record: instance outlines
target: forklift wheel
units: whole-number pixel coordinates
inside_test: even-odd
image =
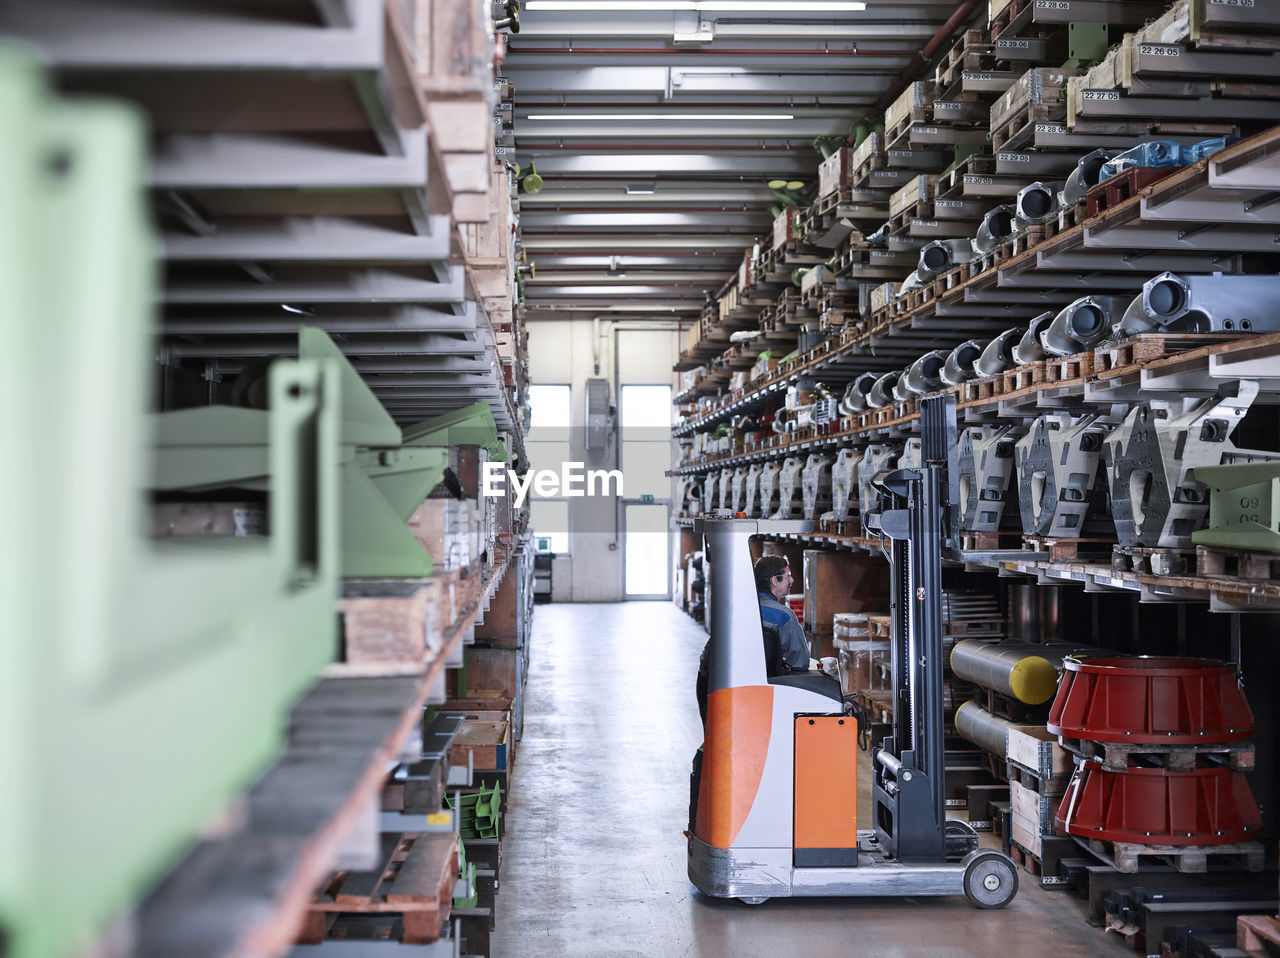
[[[739,897],[739,901],[747,905],[754,906],[759,905],[768,900],[767,897]]]
[[[1019,885],[1017,870],[1012,861],[1000,852],[989,850],[973,852],[966,860],[963,879],[964,894],[971,904],[982,909],[995,909],[1004,907],[1015,898]]]

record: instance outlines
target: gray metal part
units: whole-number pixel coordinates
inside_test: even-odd
[[[1029,226],[1043,224],[1054,218],[1061,207],[1060,194],[1065,184],[1061,181],[1036,181],[1019,190],[1014,204],[1016,212],[1015,221],[1017,229],[1021,231]],[[1044,198],[1044,210],[1039,211],[1030,207],[1035,199]]]
[[[1098,175],[1101,164],[1123,151],[1101,147],[1088,153],[1079,158],[1075,169],[1067,179],[1062,191],[1062,197],[1065,205],[1071,206],[1085,199],[1089,188],[1098,182]]]
[[[1194,275],[1165,272],[1145,282],[1141,294],[1130,303],[1115,331],[1124,335],[1153,331],[1188,333],[1228,332],[1253,333],[1280,331],[1280,275]],[[1153,293],[1161,290],[1178,291],[1171,296],[1153,297]]]
[[[913,436],[906,440],[902,454],[898,460],[896,468],[901,469],[918,469],[923,467],[922,438]]]
[[[868,372],[860,375],[846,388],[841,404],[841,413],[845,415],[866,410],[866,395],[878,377],[873,373]]]
[[[983,345],[980,341],[975,339],[966,341],[958,346],[949,353],[940,375],[943,382],[948,385],[956,385],[974,377],[973,363],[981,356]]]
[[[866,403],[869,408],[881,408],[894,403],[893,388],[901,374],[901,370],[881,375],[866,395]]]
[[[918,269],[907,276],[899,288],[898,293],[899,297],[906,293],[922,287],[925,285],[926,280],[920,276]]]
[[[814,519],[832,507],[832,474],[833,458],[813,453],[808,456],[801,473],[803,518]]]
[[[983,425],[966,428],[960,436],[957,461],[960,508],[960,527],[966,531],[983,532],[996,532],[999,528],[1005,505],[1005,495],[1013,469],[1012,448],[1007,456],[999,454],[1004,450],[1003,443],[1011,447],[1018,436],[1013,425],[994,426]]]
[[[714,472],[709,472],[704,479],[703,490],[702,510],[706,515],[714,512],[718,501],[717,494],[718,473]]]
[[[742,510],[752,517],[759,517],[758,505],[760,480],[762,469],[760,463],[752,463],[748,468],[744,486],[744,501]]]
[[[1110,333],[1116,319],[1129,304],[1129,298],[1121,296],[1103,296],[1087,295],[1074,301],[1063,308],[1041,334],[1041,346],[1047,354],[1054,356],[1068,356],[1092,347],[1103,340]],[[1082,316],[1095,309],[1101,312],[1101,320],[1092,330],[1082,320]]]
[[[725,468],[720,471],[717,485],[719,500],[719,509],[723,511],[731,508],[733,473],[733,469]]]
[[[761,517],[768,517],[778,510],[779,497],[779,477],[783,463],[772,461],[764,464],[761,468],[759,483],[759,499],[758,512]]]
[[[1047,354],[1041,345],[1040,336],[1052,321],[1055,315],[1051,310],[1030,319],[1027,330],[1013,349],[1013,360],[1019,365],[1029,364],[1046,358]]]
[[[787,457],[783,462],[778,475],[779,505],[770,518],[777,520],[801,519],[800,508],[802,504],[799,500],[801,491],[801,473],[804,463],[797,457]]]
[[[926,352],[910,365],[904,373],[903,384],[909,395],[920,395],[933,391],[942,385],[941,372],[949,354],[946,350],[937,349]]]
[[[861,450],[841,448],[832,467],[832,519],[840,523],[848,518],[851,503],[856,509],[858,502],[858,470],[861,459]]]
[[[975,254],[971,240],[963,238],[933,240],[921,249],[916,274],[923,280],[931,280],[943,272],[956,266],[966,264],[974,258]]]
[[[860,832],[859,837],[859,868],[794,868],[791,848],[746,848],[716,849],[690,834],[688,857],[688,877],[703,894],[724,898],[761,898],[815,896],[868,896],[963,895],[963,879],[966,863],[907,865],[888,860],[870,844],[873,832]]]
[[[858,468],[858,498],[860,514],[864,517],[874,510],[878,496],[872,485],[872,477],[890,467],[891,462],[901,454],[900,447],[890,444],[870,444],[866,448]]]
[[[980,377],[995,375],[1014,366],[1012,351],[1022,334],[1021,328],[1011,328],[1001,333],[987,344],[973,366],[975,374]]]
[[[1090,505],[1089,494],[1095,484],[1104,438],[1116,424],[1093,414],[1073,419],[1070,415],[1058,413],[1039,417],[1015,446],[1015,455],[1023,533],[1029,535],[1071,537],[1080,536]]]
[[[748,469],[744,466],[740,466],[733,471],[731,484],[730,507],[731,511],[736,514],[745,511],[745,486]]]
[[[973,241],[973,248],[980,254],[990,253],[1013,235],[1015,211],[1009,204],[1003,204],[988,211],[985,215]],[[1007,229],[997,228],[997,224],[1005,224]],[[1008,217],[1007,225],[1004,217]]]
[[[1195,467],[1220,464],[1228,454],[1238,452],[1229,437],[1259,392],[1256,382],[1243,380],[1224,388],[1224,393],[1203,402],[1188,398],[1152,401],[1135,406],[1120,424],[1105,437],[1104,453],[1118,543],[1125,547],[1190,548],[1192,532],[1203,526],[1208,510],[1208,487],[1194,479]],[[1204,430],[1213,426],[1222,440],[1207,442]],[[1235,395],[1225,394],[1227,388],[1234,389]]]

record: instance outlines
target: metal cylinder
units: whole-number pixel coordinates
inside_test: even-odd
[[[867,394],[878,378],[874,373],[866,372],[861,374],[847,387],[840,405],[842,414],[847,415],[867,409],[866,398]]]
[[[1052,645],[1006,641],[998,643],[975,639],[957,642],[951,653],[951,667],[956,676],[1030,705],[1038,705],[1049,701],[1055,694],[1063,661],[1068,655],[1084,656],[1104,654],[1103,650],[1089,649],[1066,643]]]
[[[1059,614],[1061,587],[1012,584],[1007,587],[1009,618],[1009,635],[1011,639],[1028,644],[1055,643],[1060,635]]]
[[[990,752],[1004,757],[1007,752],[1007,732],[1012,723],[985,710],[974,701],[970,700],[963,703],[956,711],[954,721],[956,731],[960,736]]]

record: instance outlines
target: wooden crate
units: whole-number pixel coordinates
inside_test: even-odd
[[[929,109],[935,96],[936,88],[933,80],[917,80],[910,84],[885,111],[885,140],[887,144],[893,142],[903,129],[912,122],[927,122],[930,117]]]
[[[1008,759],[1030,770],[1043,780],[1051,780],[1070,773],[1073,767],[1072,755],[1060,746],[1055,735],[1049,733],[1045,726],[1011,726],[1007,734],[1006,753]]]
[[[344,581],[342,598],[339,603],[343,634],[343,671],[348,674],[371,675],[417,674],[423,671],[440,649],[440,629],[439,602],[442,585],[431,579],[409,579],[375,580],[349,579]]]
[[[852,162],[853,150],[849,148],[840,148],[822,162],[819,166],[819,187],[818,196],[824,197],[831,193],[848,188],[854,168]]]
[[[454,738],[448,754],[449,763],[451,767],[504,771],[508,769],[510,761],[511,733],[509,718],[473,718],[469,716],[462,724]]]
[[[916,209],[920,203],[931,203],[934,195],[935,186],[938,179],[936,175],[922,174],[913,179],[892,194],[890,201],[890,216],[895,217]]]

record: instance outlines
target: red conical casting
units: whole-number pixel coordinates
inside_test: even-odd
[[[1062,736],[1093,741],[1167,745],[1214,743],[1250,739],[1254,733],[1253,714],[1237,682],[1234,666],[1211,659],[1134,656],[1063,660],[1065,670],[1047,721],[1048,731]]]
[[[1243,773],[1222,766],[1184,771],[1153,768],[1129,768],[1122,771],[1109,771],[1096,761],[1081,762],[1074,774],[1056,814],[1056,824],[1070,835],[1144,845],[1223,845],[1249,840],[1261,831],[1260,813]]]

